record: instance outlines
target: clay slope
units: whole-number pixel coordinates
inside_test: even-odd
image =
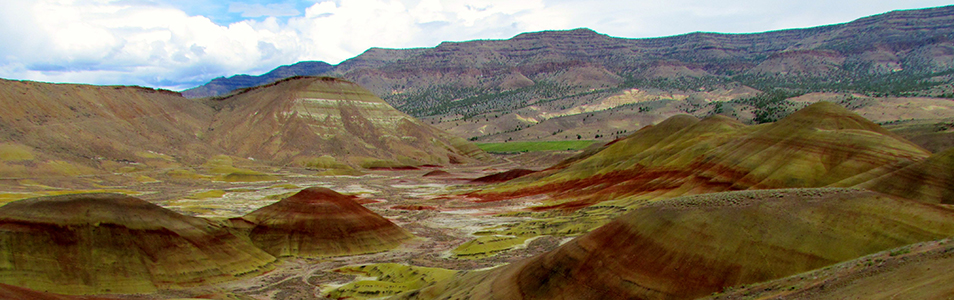
[[[688,116],[673,117],[655,126],[645,128],[588,157],[555,167],[549,175],[535,181],[519,180],[471,195],[489,201],[544,194],[553,198],[550,205],[538,209],[560,208],[573,209],[610,199],[631,198],[661,199],[684,195],[736,190],[836,186],[851,186],[902,168],[908,163],[925,159],[931,153],[830,102],[819,102],[773,124],[748,126],[722,116],[715,116],[700,121]]]
[[[320,257],[361,254],[385,251],[393,248],[413,237],[410,233],[359,204],[353,196],[346,196],[325,188],[308,188],[290,197],[252,212],[238,220],[233,220],[238,226],[247,228],[251,239],[256,246],[276,256]]]
[[[312,162],[324,155],[335,157],[339,162],[368,167],[392,167],[408,165],[460,163],[486,158],[485,154],[472,144],[458,137],[454,137],[396,110],[379,98],[354,83],[332,78],[296,77],[267,85],[247,90],[226,98],[215,101],[214,106],[219,111],[211,125],[216,134],[210,141],[233,155],[274,161],[279,163]]]
[[[96,86],[0,80],[0,133],[0,147],[4,150],[0,162],[0,176],[31,175],[72,175],[104,169],[112,171],[124,166],[129,162],[164,161],[153,157],[161,154],[183,163],[202,163],[196,158],[209,156],[217,151],[195,137],[207,131],[206,126],[213,113],[211,108],[196,101],[183,98],[175,92],[134,87],[114,86]]]
[[[484,273],[477,272],[405,296],[432,299],[661,299],[691,299],[720,291],[724,287],[760,282],[812,270],[872,253],[913,243],[940,239],[954,235],[954,211],[934,205],[896,198],[865,190],[824,188],[820,189],[792,189],[768,191],[742,191],[692,196],[662,201],[635,210],[548,253]]]
[[[954,147],[947,150],[933,155],[927,159],[891,173],[858,185],[861,187],[888,194],[929,203],[954,204]]]
[[[69,294],[122,293],[144,293],[162,289],[204,285],[232,279],[245,275],[255,275],[267,270],[274,257],[255,247],[246,238],[234,235],[228,227],[203,219],[184,216],[139,199],[117,194],[81,194],[27,199],[9,203],[0,208],[0,283],[15,285],[41,291]]]

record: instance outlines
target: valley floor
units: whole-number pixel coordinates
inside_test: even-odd
[[[118,192],[131,194],[182,214],[219,220],[238,217],[310,187],[326,187],[344,194],[356,195],[365,206],[414,234],[416,238],[391,251],[373,254],[323,258],[283,258],[276,263],[274,270],[263,275],[206,287],[162,291],[152,295],[107,295],[124,299],[222,298],[255,299],[318,299],[347,297],[370,298],[390,295],[416,288],[459,270],[470,270],[494,267],[554,249],[567,238],[549,236],[519,239],[502,238],[506,243],[493,246],[491,250],[454,250],[466,244],[483,243],[488,230],[527,221],[529,217],[504,217],[497,214],[519,211],[535,203],[527,201],[511,201],[480,203],[467,198],[463,193],[479,189],[481,185],[470,183],[472,179],[520,167],[541,168],[578,152],[564,151],[560,152],[539,152],[498,156],[497,162],[480,165],[422,168],[418,170],[372,170],[361,176],[312,176],[313,171],[297,170],[280,174],[278,181],[232,182],[211,181],[189,184],[175,184],[160,182],[86,190],[94,192]],[[3,187],[7,200],[28,196],[71,192],[80,190],[59,189],[43,184],[26,185],[9,182]],[[372,280],[382,275],[374,272],[383,272],[387,275],[405,274],[404,281],[390,282]],[[443,170],[448,173],[432,177],[424,175],[435,170]],[[370,265],[375,271],[344,267]],[[407,276],[409,271],[436,277],[418,276]]]

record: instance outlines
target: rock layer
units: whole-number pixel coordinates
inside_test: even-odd
[[[252,212],[240,219],[249,222],[249,235],[254,244],[267,252],[277,256],[317,257],[360,254],[384,251],[394,248],[414,236],[386,219],[364,207],[356,201],[354,196],[346,196],[326,188],[308,188],[290,197]]]
[[[117,194],[79,194],[28,199],[9,203],[0,209],[0,282],[41,291],[70,294],[113,293],[144,293],[161,289],[205,285],[248,275],[260,274],[269,269],[274,257],[252,245],[246,238],[234,234],[230,228],[218,223],[199,218],[184,216],[139,199]]]

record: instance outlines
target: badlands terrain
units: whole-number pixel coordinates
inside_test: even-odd
[[[82,85],[0,80],[0,299],[381,299],[948,299],[954,296],[950,267],[954,264],[954,92],[951,88],[954,7],[888,13],[825,27],[734,35],[700,33],[656,39],[615,39],[585,29],[522,34],[509,40],[446,43],[432,49],[373,49],[337,66],[307,61],[258,76],[222,78],[183,93],[139,87]]]

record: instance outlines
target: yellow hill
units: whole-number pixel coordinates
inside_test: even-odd
[[[539,209],[576,209],[611,199],[632,198],[661,199],[684,195],[736,190],[836,186],[849,186],[902,168],[906,162],[924,160],[931,153],[834,104],[819,102],[773,124],[747,126],[728,118],[716,116],[696,122],[681,116],[637,132],[588,157],[571,162],[538,180],[512,182],[470,195],[488,201],[536,195],[548,195],[552,200]]]
[[[904,168],[859,185],[861,187],[900,197],[931,203],[954,204],[954,147],[945,151],[936,154],[923,161],[912,164]]]

